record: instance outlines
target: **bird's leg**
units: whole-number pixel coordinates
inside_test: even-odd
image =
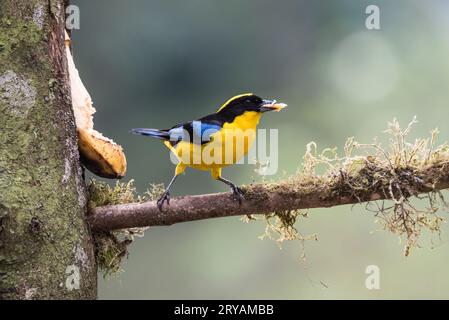
[[[169,183],[165,191],[162,195],[157,201],[157,205],[159,210],[162,211],[163,205],[166,201],[169,206],[170,198],[170,189],[172,185],[176,179],[178,175],[179,174],[175,174]]]
[[[226,184],[231,187],[233,194],[235,199],[238,200],[239,204],[241,204],[244,199],[244,197],[242,189],[237,186],[230,181],[220,176],[216,179]]]

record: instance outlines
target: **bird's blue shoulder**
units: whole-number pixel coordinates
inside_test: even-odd
[[[207,121],[207,119],[199,119],[201,120],[190,121],[172,128],[169,131],[171,139],[170,140],[176,143],[180,141],[188,141],[195,144],[203,144],[207,143],[211,141],[211,136],[222,128],[222,123],[215,121]]]

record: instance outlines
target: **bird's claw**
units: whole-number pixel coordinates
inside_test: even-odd
[[[170,205],[170,195],[169,191],[167,191],[162,194],[162,195],[157,201],[157,206],[160,212],[161,211],[162,211],[163,206],[164,202],[167,202],[167,205]]]
[[[238,201],[239,203],[239,205],[241,205],[243,200],[244,200],[244,193],[242,189],[236,186],[233,186],[232,189],[234,199]]]

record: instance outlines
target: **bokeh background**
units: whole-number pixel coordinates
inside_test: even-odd
[[[369,142],[376,136],[382,138],[387,122],[396,116],[405,126],[415,114],[420,122],[415,129],[414,136],[426,136],[434,126],[441,129],[440,141],[449,140],[449,129],[446,125],[449,114],[449,3],[445,1],[311,1],[288,1],[130,0],[71,0],[81,9],[81,28],[72,32],[74,57],[81,76],[94,101],[96,128],[123,145],[129,162],[126,180],[133,179],[142,193],[149,183],[169,182],[174,170],[167,151],[158,141],[129,135],[128,130],[133,127],[166,127],[210,113],[231,96],[244,92],[253,92],[267,98],[276,98],[290,105],[285,112],[267,115],[262,121],[261,128],[279,128],[279,174],[269,178],[275,180],[296,172],[301,163],[307,141],[316,141],[320,148],[338,145],[340,152],[347,136],[355,136],[358,141]],[[397,237],[386,232],[379,232],[372,213],[359,206],[311,210],[309,217],[296,225],[303,234],[318,233],[319,241],[306,243],[307,262],[300,262],[300,244],[294,242],[284,245],[281,251],[273,241],[257,239],[264,230],[263,222],[244,224],[235,217],[151,228],[131,246],[129,259],[123,264],[124,272],[115,278],[100,279],[100,299],[153,299],[255,298],[298,299],[321,298],[449,298],[449,254],[446,227],[440,239],[422,238],[421,247],[405,258]],[[173,188],[174,195],[227,191],[225,186],[210,179],[207,173],[189,170]],[[250,164],[225,169],[224,175],[240,185],[260,180]],[[365,9],[368,4],[377,4],[381,11],[381,30],[367,30]],[[381,290],[367,290],[365,268],[370,264],[379,265]]]

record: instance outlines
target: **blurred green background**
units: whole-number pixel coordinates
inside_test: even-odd
[[[368,142],[375,136],[381,137],[388,121],[396,116],[404,126],[415,114],[420,122],[415,128],[414,136],[427,136],[430,129],[438,126],[441,131],[440,142],[448,140],[449,60],[449,3],[445,1],[286,1],[134,0],[130,1],[106,0],[99,1],[73,0],[81,11],[81,29],[72,33],[75,61],[85,84],[94,99],[96,128],[122,145],[126,152],[128,163],[127,180],[134,179],[139,191],[144,191],[149,183],[169,182],[174,169],[166,149],[160,142],[127,134],[132,127],[166,127],[213,112],[223,102],[235,94],[249,92],[289,103],[285,112],[267,115],[261,122],[261,128],[279,128],[279,173],[273,179],[294,173],[300,165],[307,141],[316,141],[319,147],[338,146],[340,151],[347,137],[355,136],[357,141]],[[169,227],[153,227],[132,245],[129,259],[123,264],[124,272],[116,278],[100,279],[100,298],[150,299],[259,298],[305,299],[314,298],[449,298],[447,227],[434,245],[425,235],[410,257],[405,258],[397,237],[387,232],[379,232],[372,213],[359,206],[311,210],[309,218],[296,224],[303,234],[318,233],[319,242],[306,242],[307,262],[300,262],[300,243],[288,243],[280,251],[274,241],[257,239],[264,230],[263,222],[244,224],[236,217],[179,224]],[[225,186],[210,179],[208,173],[189,170],[172,189],[174,195],[227,191]],[[260,180],[251,164],[224,169],[224,176],[239,184]],[[377,4],[381,11],[381,30],[367,30],[365,9],[368,4]],[[365,268],[372,263],[380,268],[380,290],[367,290]]]

